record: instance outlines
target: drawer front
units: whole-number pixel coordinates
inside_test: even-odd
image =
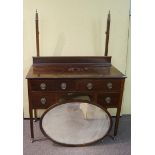
[[[121,80],[119,79],[110,79],[96,80],[90,79],[92,80],[87,79],[89,80],[85,79],[87,80],[82,80],[78,82],[78,86],[80,90],[95,91],[103,91],[107,92],[120,91],[121,87]]]
[[[32,108],[43,109],[45,109],[56,103],[57,99],[56,101],[57,95],[55,93],[51,93],[37,92],[32,92],[31,95]]]
[[[55,90],[55,82],[52,80],[31,80],[30,82],[30,86],[32,91],[44,91]]]
[[[31,80],[30,82],[31,90],[34,91],[69,91],[76,90],[76,87],[75,80],[65,80],[61,79],[63,80],[57,79],[59,80],[53,79],[49,80],[51,79],[47,80]]]
[[[102,93],[104,94],[99,94],[97,98],[97,103],[103,106],[108,107],[117,107],[119,103],[120,93]]]

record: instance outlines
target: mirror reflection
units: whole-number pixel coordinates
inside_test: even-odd
[[[45,135],[56,142],[63,144],[72,145],[81,145],[91,143],[96,141],[104,137],[108,132],[111,126],[111,120],[109,114],[104,110],[97,106],[92,104],[86,103],[72,102],[74,103],[67,103],[58,105],[53,108],[51,108],[45,112],[41,120],[41,129]]]

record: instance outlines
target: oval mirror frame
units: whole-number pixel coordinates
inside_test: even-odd
[[[77,99],[79,100],[74,100],[66,101],[59,103],[54,104],[47,109],[42,115],[40,119],[40,123],[39,123],[41,131],[45,137],[46,137],[52,141],[58,144],[65,146],[85,146],[90,145],[97,142],[101,140],[106,136],[108,135],[112,127],[112,119],[110,113],[105,108],[98,104],[89,102],[84,100],[81,100]],[[96,106],[101,109],[106,113],[109,118],[110,124],[108,129],[105,135],[98,139],[91,142],[86,143],[82,144],[69,144],[60,142],[55,140],[46,133],[43,128],[42,124],[44,116],[51,110],[56,107],[64,104],[70,103],[74,103],[74,102],[79,104],[84,103],[86,103]]]

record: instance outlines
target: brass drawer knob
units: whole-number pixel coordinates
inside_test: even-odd
[[[40,100],[41,104],[45,104],[46,102],[46,98],[41,98]]]
[[[46,84],[45,83],[41,83],[40,86],[41,90],[45,90],[46,88]]]
[[[63,82],[62,84],[61,82],[61,89],[64,90],[67,88],[67,84]]]
[[[112,89],[112,83],[110,82],[108,83],[107,84],[108,89]]]
[[[92,83],[88,83],[87,85],[87,89],[90,90],[93,88],[93,84]]]
[[[111,98],[110,97],[106,97],[105,99],[106,103],[110,103],[111,102]]]

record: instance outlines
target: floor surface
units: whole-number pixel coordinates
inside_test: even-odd
[[[101,141],[92,145],[83,147],[67,147],[56,144],[44,137],[44,136],[41,132],[39,126],[39,121],[35,122],[34,123],[34,127],[35,139],[38,140],[33,143],[30,142],[30,135],[29,120],[24,120],[23,123],[23,155],[130,155],[131,153],[131,117],[129,116],[121,116],[120,121],[117,139],[115,141],[111,138],[110,137],[106,137]]]

